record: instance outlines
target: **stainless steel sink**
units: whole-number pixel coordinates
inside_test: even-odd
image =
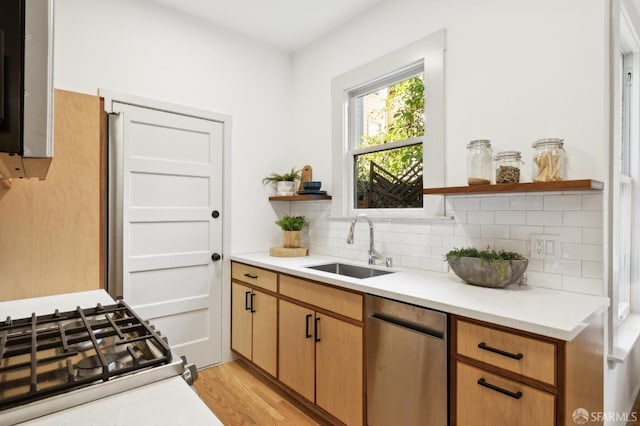
[[[351,277],[360,279],[373,277],[392,273],[395,271],[388,271],[340,263],[331,263],[312,266],[307,266],[307,268]]]

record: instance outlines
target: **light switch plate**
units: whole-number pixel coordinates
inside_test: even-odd
[[[560,235],[531,234],[530,251],[530,258],[535,259],[561,259],[561,252]]]

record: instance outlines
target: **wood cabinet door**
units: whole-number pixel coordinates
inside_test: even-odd
[[[283,300],[279,300],[279,380],[312,402],[315,400],[314,359],[315,354],[314,347],[314,311]]]
[[[457,361],[457,378],[456,417],[458,426],[494,426],[499,425],[522,426],[553,426],[555,422],[555,399],[554,395],[490,373]]]
[[[252,359],[252,316],[250,308],[250,303],[251,289],[238,283],[232,282],[232,293],[231,326],[232,330],[231,337],[231,348],[248,359]]]
[[[252,359],[254,363],[275,377],[277,372],[277,301],[276,297],[254,290],[252,296],[252,300],[250,303],[253,308],[252,328],[253,332],[253,354]]]
[[[364,392],[363,371],[363,328],[326,315],[316,314],[317,327],[316,344],[316,404],[324,409],[340,420],[348,425],[362,425],[364,408],[363,397]]]

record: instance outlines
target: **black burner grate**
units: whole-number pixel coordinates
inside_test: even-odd
[[[13,319],[9,317],[4,321],[0,321],[0,410],[6,409],[99,382],[106,381],[137,371],[172,362],[171,351],[167,343],[151,325],[143,320],[123,301],[119,300],[116,304],[83,309],[79,307],[75,310],[38,316],[34,313],[29,318]]]

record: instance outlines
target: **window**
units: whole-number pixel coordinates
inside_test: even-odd
[[[363,211],[372,216],[423,217],[427,215],[443,215],[443,204],[438,196],[423,197],[422,189],[427,186],[444,186],[444,52],[445,32],[442,30],[333,79],[332,83],[333,171],[333,216],[351,215]]]
[[[422,208],[423,170],[424,102],[424,88],[423,63],[419,64],[406,70],[353,91],[349,92],[349,145],[348,158],[353,165],[354,175],[352,181],[354,198],[351,205],[355,209],[386,208]]]

